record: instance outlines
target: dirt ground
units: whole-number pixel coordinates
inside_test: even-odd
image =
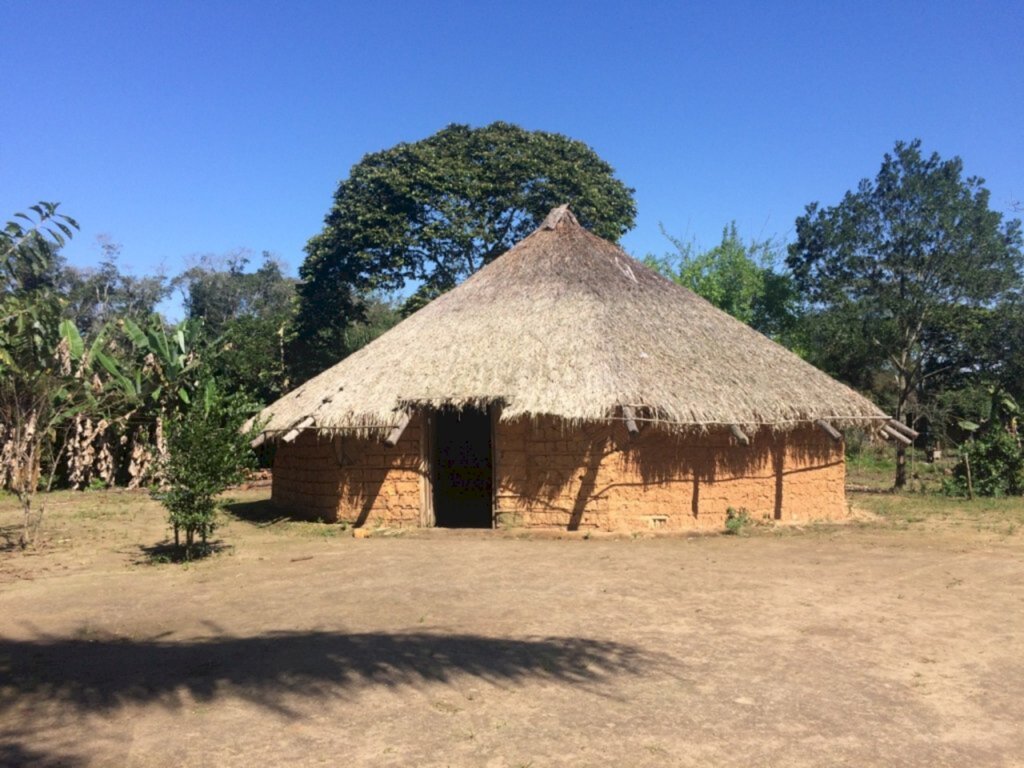
[[[257,766],[267,765],[478,766],[1001,766],[1024,765],[1024,513],[1020,507],[901,501],[866,494],[851,501],[881,513],[846,525],[753,530],[749,535],[690,538],[528,538],[483,531],[430,531],[356,539],[338,527],[274,519],[262,491],[245,492],[220,533],[228,547],[205,561],[183,565],[167,563],[147,548],[167,535],[161,509],[139,493],[60,494],[49,504],[45,540],[36,551],[0,550],[0,765]],[[0,500],[0,536],[13,537],[18,515],[12,500]]]

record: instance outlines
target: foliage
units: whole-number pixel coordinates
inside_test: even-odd
[[[142,327],[128,318],[100,329],[89,345],[79,336],[69,346],[70,357],[97,394],[97,401],[91,408],[76,415],[67,456],[66,479],[70,487],[83,488],[100,481],[109,486],[117,482],[137,487],[151,480],[153,464],[164,452],[163,422],[190,402],[200,374],[201,340],[197,324],[185,321],[169,329],[158,315],[152,315]]]
[[[699,252],[694,243],[681,240],[663,232],[676,249],[676,254],[658,259],[649,257],[647,263],[669,278],[693,291],[724,311],[768,336],[777,339],[785,337],[795,326],[798,308],[796,293],[790,275],[775,270],[779,248],[772,240],[743,242],[738,233],[736,223],[732,223],[723,230],[721,242],[710,250]]]
[[[197,534],[204,547],[216,526],[217,496],[229,486],[244,479],[246,472],[255,466],[255,457],[249,445],[254,431],[243,432],[241,427],[254,410],[253,404],[240,395],[224,395],[211,378],[205,382],[197,394],[184,409],[167,422],[167,455],[161,466],[161,474],[165,487],[153,490],[153,495],[169,510],[169,523],[173,526],[176,547],[182,548],[180,533],[184,533],[184,553],[187,559],[193,556]]]
[[[1024,495],[1024,446],[1019,432],[1022,409],[1015,399],[1007,393],[994,388],[991,392],[990,416],[980,424],[967,421],[961,421],[961,427],[972,436],[960,446],[960,460],[946,486],[946,491],[950,493],[986,496]]]
[[[152,315],[144,328],[128,318],[120,325],[130,344],[129,348],[119,348],[120,359],[101,350],[94,352],[95,360],[105,371],[129,403],[138,408],[153,406],[164,415],[190,402],[200,363],[201,325],[186,320],[169,329],[158,315]]]
[[[1017,291],[996,305],[977,309],[971,315],[961,343],[973,353],[973,357],[958,369],[973,374],[1010,395],[1020,402],[1024,402],[1024,285]],[[963,359],[968,356],[961,352],[958,358]]]
[[[309,241],[300,274],[297,355],[307,376],[350,352],[344,332],[351,324],[364,319],[366,295],[375,291],[398,291],[414,285],[416,290],[403,307],[406,314],[451,288],[534,230],[553,207],[568,202],[582,224],[602,237],[616,240],[633,225],[636,210],[631,190],[614,177],[613,169],[585,144],[559,134],[528,130],[498,121],[481,129],[452,124],[429,138],[365,156],[339,185],[322,231]]]
[[[203,257],[197,265],[187,270],[172,281],[173,286],[183,292],[183,303],[188,318],[202,321],[206,332],[212,338],[218,338],[228,330],[232,322],[242,319],[271,318],[283,321],[291,316],[295,297],[295,280],[285,276],[280,262],[267,252],[262,253],[263,262],[255,271],[246,272],[250,260],[243,251],[230,255],[223,264],[211,257]]]
[[[68,354],[68,340],[60,337],[68,330],[60,321],[61,302],[53,287],[57,250],[78,226],[74,220],[58,212],[58,204],[42,202],[30,208],[32,214],[18,213],[0,232],[0,405],[0,449],[3,455],[2,484],[16,493],[23,508],[24,524],[21,540],[23,546],[30,543],[42,518],[42,508],[33,513],[32,504],[38,488],[42,463],[46,458],[54,465],[63,449],[62,428],[90,392],[73,369]],[[56,455],[43,455],[56,446],[60,446]]]
[[[752,522],[748,510],[741,508],[737,509],[732,507],[728,507],[725,522],[725,533],[731,535],[738,535]]]
[[[170,288],[165,278],[159,275],[138,277],[125,273],[118,264],[122,247],[106,238],[101,238],[102,260],[96,269],[82,269],[62,265],[59,277],[59,289],[65,300],[64,316],[71,320],[87,340],[91,340],[104,329],[120,320],[130,319],[138,324],[145,324],[154,313],[159,303],[168,295]]]
[[[957,495],[966,495],[968,491],[967,468],[969,462],[971,481],[971,491],[977,496],[1016,496],[1024,494],[1024,454],[1019,437],[1004,430],[993,430],[965,442],[960,448],[960,460],[945,488],[946,492]]]
[[[397,301],[387,296],[376,294],[370,294],[364,301],[363,319],[349,326],[345,332],[345,348],[351,353],[366,345],[401,321],[402,317],[401,306]]]
[[[295,308],[295,280],[284,275],[281,264],[264,251],[262,264],[254,272],[246,272],[248,258],[243,254],[233,255],[222,267],[209,258],[175,278],[174,285],[184,291],[184,305],[189,319],[202,326],[203,336],[209,346],[206,362],[210,374],[229,384],[232,390],[246,393],[265,404],[282,395],[290,385],[285,353],[291,338],[291,329]]]
[[[0,270],[6,285],[17,284],[28,290],[32,288],[31,280],[52,271],[47,263],[47,259],[70,238],[79,227],[76,221],[67,215],[58,213],[59,203],[40,202],[30,207],[31,213],[18,212],[14,214],[14,219],[8,221],[0,233]]]
[[[807,344],[813,362],[851,383],[864,385],[873,373],[883,373],[891,383],[893,416],[903,421],[915,404],[928,400],[941,386],[944,377],[961,376],[980,352],[971,342],[972,314],[1007,302],[1021,286],[1021,222],[1003,222],[1001,214],[989,209],[989,194],[980,178],[963,178],[961,159],[943,160],[936,154],[924,158],[918,140],[908,144],[897,142],[893,155],[886,154],[876,179],[865,179],[836,206],[825,209],[813,202],[796,222],[797,240],[790,247],[787,263],[810,310],[807,321],[817,327],[810,339],[828,339],[828,344]],[[895,486],[902,487],[906,481],[903,447],[899,447]]]

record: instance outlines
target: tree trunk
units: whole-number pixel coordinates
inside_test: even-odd
[[[909,382],[909,378],[905,374],[907,353],[904,351],[903,360],[897,375],[897,384],[899,388],[899,399],[897,403],[894,418],[902,424],[906,423],[906,412],[907,404],[913,391]],[[906,460],[907,448],[902,442],[898,442],[896,449],[896,468],[894,484],[894,490],[899,491],[904,489],[907,484]]]
[[[894,489],[898,491],[906,487],[907,482],[906,463],[906,448],[901,442],[896,449],[896,472],[894,485]]]

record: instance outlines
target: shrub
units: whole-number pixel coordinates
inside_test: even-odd
[[[739,535],[745,527],[751,523],[751,519],[748,511],[744,508],[736,509],[728,507],[725,523],[725,533],[732,535]]]
[[[961,458],[944,487],[946,492],[952,494],[967,494],[967,462],[969,461],[973,492],[980,496],[1024,495],[1024,450],[1019,437],[1004,428],[994,428],[962,444],[960,451]]]
[[[218,506],[217,496],[229,486],[241,481],[249,470],[255,467],[255,456],[249,444],[253,431],[241,432],[241,426],[253,410],[252,404],[242,396],[227,396],[219,392],[212,380],[197,390],[197,394],[181,412],[169,420],[166,428],[167,456],[160,466],[161,486],[152,493],[169,511],[168,519],[174,531],[175,547],[182,549],[181,534],[185,533],[184,554],[187,560],[192,557],[197,533],[204,549],[215,527],[215,519]]]

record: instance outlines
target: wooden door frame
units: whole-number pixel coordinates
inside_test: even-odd
[[[420,487],[421,497],[420,523],[421,527],[436,527],[436,520],[434,506],[434,476],[435,464],[434,451],[436,420],[431,409],[424,408],[421,413],[421,437],[420,444],[421,456],[420,465],[421,483]]]
[[[420,486],[420,527],[437,527],[434,505],[434,490],[436,455],[436,437],[435,432],[437,424],[433,409],[424,408],[421,413],[420,468],[421,481]],[[491,529],[497,528],[497,512],[498,474],[496,441],[497,437],[497,427],[501,409],[499,404],[487,405],[486,411],[490,419],[490,455],[492,475],[491,514]]]
[[[497,444],[498,425],[501,409],[501,404],[493,403],[488,406],[491,430],[490,441],[490,458],[492,466],[491,523],[491,529],[497,529],[498,502],[498,477]]]

